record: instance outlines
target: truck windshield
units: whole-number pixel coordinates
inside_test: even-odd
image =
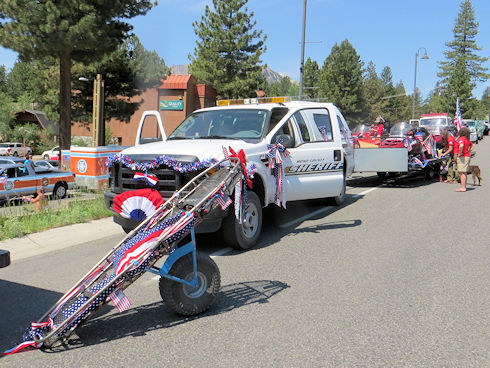
[[[420,126],[424,126],[426,127],[431,126],[435,127],[436,126],[444,126],[448,125],[447,120],[444,118],[431,118],[429,119],[421,119],[420,122]]]
[[[412,133],[414,131],[413,127],[409,124],[405,122],[401,122],[393,125],[393,126],[390,130],[390,136],[393,137],[405,137]]]
[[[169,135],[168,140],[177,139],[249,139],[257,140],[261,138],[268,127],[268,123],[270,114],[269,110],[255,109],[220,109],[197,112],[190,115]]]
[[[475,121],[464,121],[464,125],[465,124],[469,127],[475,127],[476,124]]]

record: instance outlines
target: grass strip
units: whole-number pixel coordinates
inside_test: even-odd
[[[106,208],[104,202],[103,195],[97,195],[95,199],[85,200],[77,200],[69,202],[65,208],[59,208],[55,210],[49,207],[38,213],[32,213],[11,217],[0,217],[0,241],[7,239],[19,237],[29,234],[53,228],[77,223],[81,223],[110,216],[112,215]]]

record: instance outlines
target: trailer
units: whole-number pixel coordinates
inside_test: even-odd
[[[356,148],[354,151],[354,172],[371,172],[375,173],[382,179],[406,175],[423,175],[425,179],[432,179],[439,178],[441,165],[441,162],[448,159],[448,156],[431,158],[423,160],[416,157],[409,156],[409,151],[405,148]]]
[[[160,276],[159,287],[160,295],[167,306],[178,314],[188,316],[199,314],[208,309],[216,298],[220,285],[220,274],[216,263],[208,256],[196,250],[194,226],[204,219],[217,206],[224,210],[233,202],[229,196],[235,191],[235,212],[240,221],[245,221],[244,214],[247,205],[246,190],[248,175],[245,155],[237,155],[233,152],[224,160],[216,162],[196,176],[159,207],[116,245],[39,319],[31,324],[24,334],[22,343],[6,351],[3,355],[13,354],[27,347],[42,348],[49,348],[66,341],[76,328],[89,318],[93,316],[102,305],[112,302],[120,312],[128,308],[129,302],[122,291],[132,284],[144,273],[148,271]],[[167,257],[161,267],[156,267],[155,263],[163,257]]]

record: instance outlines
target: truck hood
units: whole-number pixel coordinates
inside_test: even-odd
[[[242,140],[214,139],[194,139],[190,140],[174,140],[150,143],[131,147],[124,150],[120,153],[127,155],[152,155],[156,157],[163,155],[173,156],[174,155],[188,155],[196,156],[200,162],[205,159],[215,158],[219,160],[224,158],[223,147],[230,147],[237,151],[242,149],[247,153],[253,153],[257,150],[258,146],[265,146],[265,144],[249,143]]]

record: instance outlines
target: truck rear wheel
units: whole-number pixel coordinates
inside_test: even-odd
[[[197,315],[209,309],[214,302],[219,291],[220,285],[220,275],[218,267],[214,261],[208,256],[200,252],[197,252],[197,274],[198,284],[196,288],[162,277],[160,278],[159,285],[160,294],[166,306],[178,314],[188,316]],[[192,254],[187,254],[175,262],[168,274],[191,282],[194,274]]]
[[[343,175],[342,189],[339,195],[340,196],[332,197],[331,197],[327,199],[327,203],[331,205],[339,206],[343,204],[345,200],[346,196],[346,181],[345,172]]]
[[[53,193],[53,197],[56,199],[62,199],[66,197],[67,193],[67,185],[63,183],[57,183],[54,188]]]
[[[222,232],[226,244],[234,248],[243,250],[252,248],[257,242],[260,236],[262,225],[262,206],[259,198],[256,193],[249,191],[247,193],[247,204],[244,222],[241,225],[237,220],[233,211],[231,211],[224,220],[222,226]]]

